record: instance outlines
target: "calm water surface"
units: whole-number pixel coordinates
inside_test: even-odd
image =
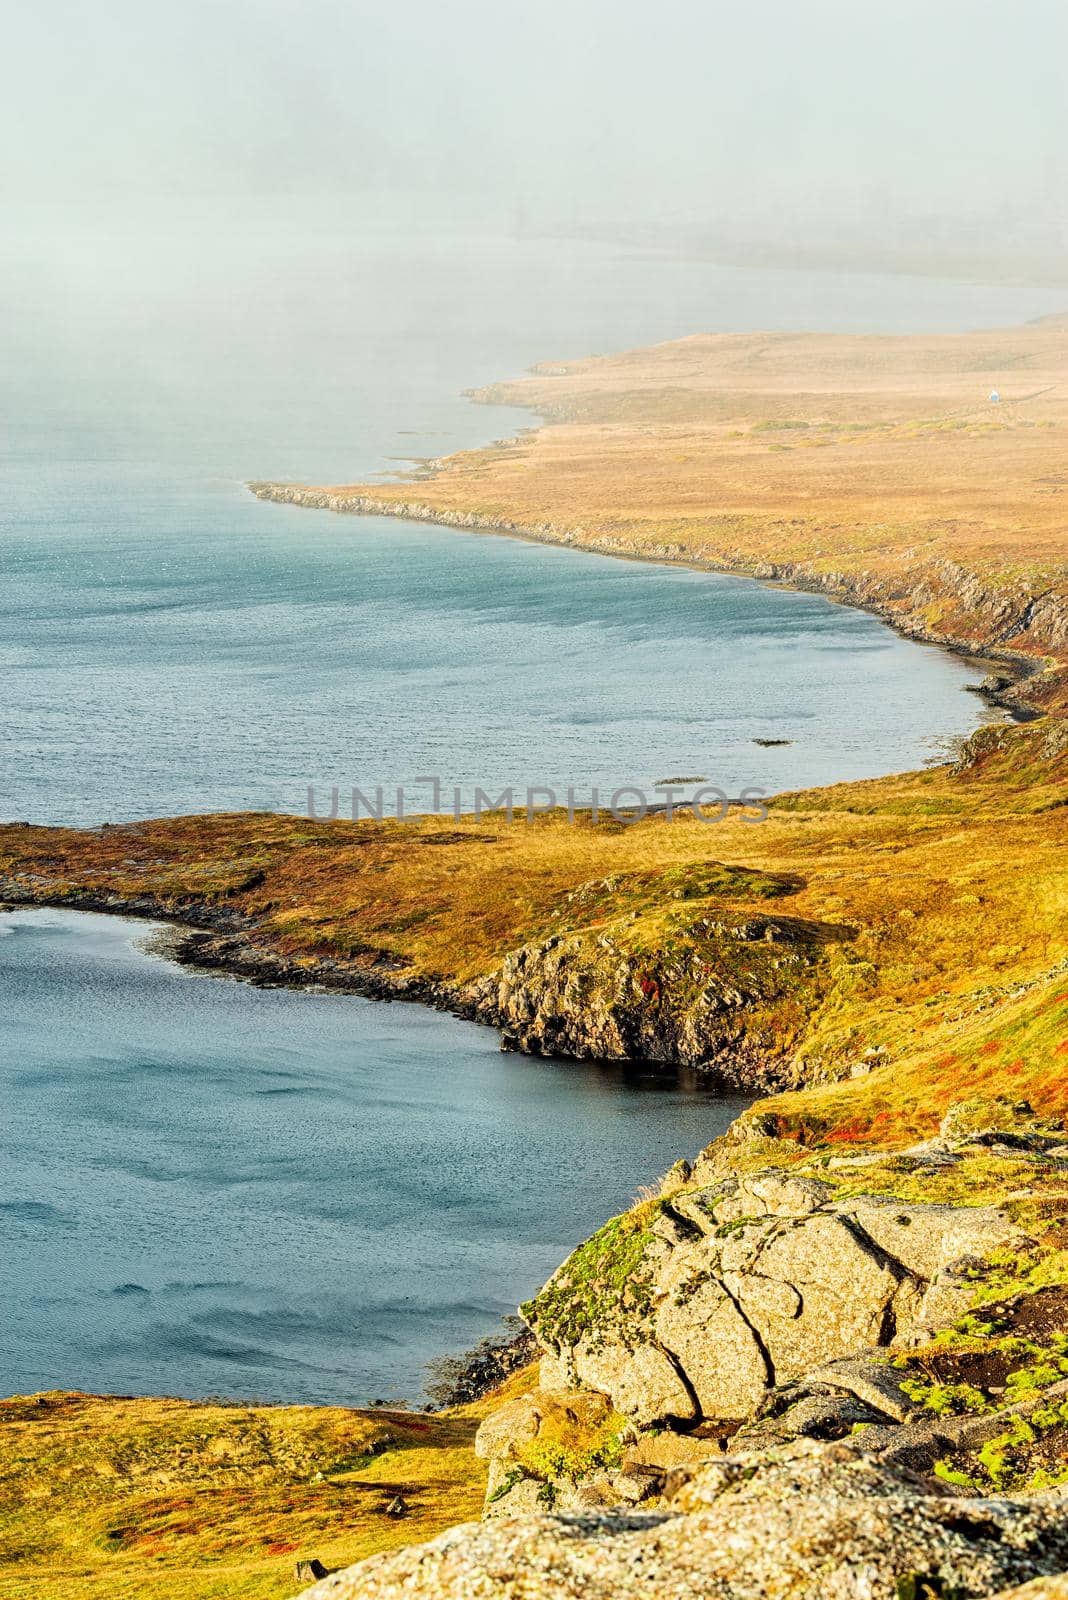
[[[1061,308],[1057,292],[906,280],[736,270],[595,245],[418,234],[371,221],[326,229],[316,216],[166,215],[130,231],[10,214],[0,245],[0,817],[77,823],[240,807],[302,809],[307,786],[398,784],[428,773],[459,784],[643,785],[680,773],[773,789],[915,766],[977,723],[971,668],[827,602],[738,582],[436,529],[259,504],[241,486],[249,477],[341,482],[511,433],[528,415],[471,406],[459,391],[549,360],[712,330],[815,328],[886,331],[996,326]],[[52,1387],[352,1401],[418,1393],[426,1359],[481,1336],[640,1184],[720,1131],[736,1108],[692,1086],[498,1054],[494,1034],[421,1010],[197,980],[138,949],[132,925],[48,912],[0,917],[0,1068],[4,1081],[0,1391]]]
[[[897,640],[878,623],[814,598],[782,595],[747,584],[381,520],[362,521],[255,502],[241,485],[255,476],[336,483],[509,433],[530,415],[470,405],[462,388],[520,372],[528,363],[709,330],[806,327],[892,331],[1010,323],[1057,307],[1057,292],[886,278],[734,269],[587,244],[417,234],[382,223],[328,233],[315,218],[230,219],[213,216],[119,234],[17,218],[0,252],[0,421],[0,672],[0,817],[81,823],[228,808],[304,809],[307,785],[402,784],[429,773],[453,783],[615,787],[682,773],[775,789],[914,766],[976,723],[978,704],[959,690],[977,676],[949,657]],[[771,752],[752,744],[756,736],[792,740]]]
[[[419,1395],[429,1359],[471,1345],[545,1278],[570,1248],[683,1153],[694,1154],[743,1106],[678,1080],[500,1054],[495,1032],[414,1006],[278,991],[192,975],[140,949],[150,925],[43,909],[0,916],[0,976],[7,1015],[2,1063],[3,1103],[0,1394],[71,1385],[91,1390],[353,1403]]]

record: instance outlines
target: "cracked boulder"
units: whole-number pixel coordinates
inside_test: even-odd
[[[873,1194],[840,1199],[830,1184],[775,1169],[684,1191],[609,1224],[573,1254],[523,1312],[545,1353],[541,1382],[547,1387],[600,1390],[641,1426],[669,1423],[691,1426],[705,1419],[742,1421],[755,1415],[770,1389],[859,1351],[913,1343],[960,1314],[971,1291],[966,1263],[995,1249],[1023,1245],[1023,1236],[998,1209],[908,1203]]]

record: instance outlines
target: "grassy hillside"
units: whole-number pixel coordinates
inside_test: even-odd
[[[1040,1238],[1034,1258],[1004,1264],[991,1294],[1061,1293],[1066,1278],[1063,1175],[1055,1159],[976,1149],[946,1172],[922,1175],[894,1150],[934,1132],[948,1107],[973,1101],[984,1124],[1065,1126],[1068,1102],[1068,723],[1051,715],[1026,727],[985,727],[953,766],[777,797],[766,821],[654,817],[633,825],[559,814],[355,823],[257,814],[173,818],[90,830],[0,826],[0,898],[168,916],[199,932],[201,957],[265,981],[317,981],[436,1000],[504,1021],[529,1001],[541,1026],[577,1023],[580,1049],[596,1055],[615,1036],[654,1043],[662,1059],[701,1059],[702,1028],[729,1054],[767,1061],[791,1091],[761,1101],[703,1161],[712,1172],[775,1162],[904,1198],[1006,1203]],[[1033,671],[1024,696],[1054,714],[1068,709],[1068,569],[1065,522],[1068,324],[1050,320],[1031,328],[954,338],[888,339],[774,335],[711,337],[553,368],[485,397],[536,408],[555,422],[507,446],[452,458],[419,483],[313,489],[258,485],[265,496],[353,510],[377,508],[532,534],[614,553],[690,561],[819,587],[886,615],[907,631],[1020,658]],[[485,1479],[471,1449],[477,1419],[501,1399],[434,1417],[382,1412],[202,1405],[57,1394],[0,1402],[0,1588],[13,1599],[276,1597],[292,1594],[298,1554],[338,1566],[477,1516]],[[623,1259],[660,1199],[655,1195],[592,1240],[622,1240]],[[384,1509],[399,1492],[411,1511],[396,1521]],[[948,1381],[934,1357],[923,1378]]]
[[[573,1008],[593,1011],[624,970],[629,1004],[639,1018],[679,1013],[711,991],[743,997],[729,1016],[733,1042],[777,1058],[784,1082],[813,1087],[780,1103],[776,1114],[806,1135],[897,1142],[933,1128],[946,1106],[967,1093],[1011,1089],[1051,1114],[1068,1112],[1068,728],[1048,720],[1023,729],[990,726],[975,736],[961,765],[779,797],[764,823],[653,818],[631,826],[548,815],[535,821],[421,819],[407,824],[327,822],[271,815],[184,818],[84,831],[13,826],[0,829],[0,895],[197,914],[203,908],[241,928],[237,943],[255,955],[284,953],[292,978],[376,974],[385,984],[429,983],[461,1001],[521,947],[540,950],[552,939],[574,953]]]
[[[479,1516],[485,1475],[472,1450],[473,1434],[491,1402],[436,1415],[334,1408],[210,1405],[163,1399],[126,1399],[58,1393],[0,1401],[0,1591],[9,1600],[48,1595],[49,1600],[230,1600],[283,1600],[297,1590],[293,1569],[297,1557],[317,1557],[329,1568],[345,1565],[369,1553],[432,1537],[446,1527]],[[408,1503],[408,1515],[394,1519],[385,1510],[398,1494]],[[492,1404],[522,1391],[527,1380],[518,1374]]]

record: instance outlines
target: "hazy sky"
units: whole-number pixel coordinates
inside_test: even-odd
[[[346,205],[388,190],[462,196],[491,216],[521,203],[533,219],[769,217],[779,210],[834,218],[860,205],[881,216],[932,209],[992,216],[1007,205],[1035,215],[1066,214],[1068,7],[1064,0],[611,0],[176,0],[38,0],[7,19],[5,89],[0,107],[0,181],[8,198],[132,200],[141,194],[326,195]]]

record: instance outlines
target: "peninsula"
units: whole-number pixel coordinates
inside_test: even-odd
[[[646,351],[563,364],[479,397],[540,411],[547,424],[509,443],[436,462],[413,485],[253,486],[262,498],[510,532],[630,557],[686,562],[814,589],[879,613],[907,633],[992,659],[990,695],[1019,719],[990,721],[942,766],[775,797],[764,823],[657,815],[629,825],[607,816],[334,821],[263,814],[182,817],[82,830],[10,824],[0,829],[0,900],[134,914],[171,922],[179,960],[267,984],[315,984],[444,1006],[498,1027],[508,1048],[567,1057],[681,1063],[755,1095],[732,1129],[585,1241],[522,1309],[539,1357],[494,1394],[436,1416],[202,1406],[51,1395],[0,1405],[8,1520],[38,1552],[33,1572],[16,1544],[0,1558],[11,1593],[88,1600],[118,1592],[286,1597],[331,1566],[314,1600],[530,1596],[530,1600],[826,1600],[1064,1600],[1068,1586],[1068,432],[1068,319],[961,337],[702,336]],[[59,1487],[52,1510],[31,1468],[41,1458]]]
[[[1009,662],[1031,680],[1011,696],[1017,704],[1040,712],[1065,709],[1068,662],[1068,316],[1055,316],[1023,327],[964,335],[876,336],[793,334],[699,335],[649,349],[542,366],[526,379],[477,392],[482,402],[533,409],[547,424],[508,442],[433,462],[413,483],[312,486],[272,483],[250,485],[260,497],[340,511],[396,515],[574,545],[608,554],[692,564],[817,590],[878,613],[908,634]]]

